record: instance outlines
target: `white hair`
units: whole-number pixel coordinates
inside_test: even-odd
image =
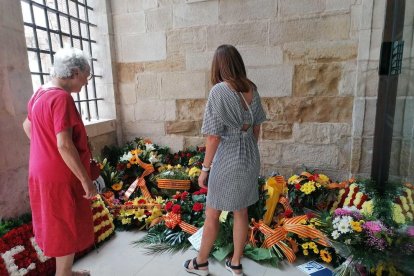
[[[74,72],[74,69],[78,69],[83,72],[88,69],[90,69],[89,61],[89,57],[82,51],[80,49],[65,47],[56,52],[54,56],[54,62],[50,73],[51,77],[62,78],[68,78],[72,76]]]

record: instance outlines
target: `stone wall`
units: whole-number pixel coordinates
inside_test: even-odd
[[[359,53],[360,25],[365,15],[364,9],[367,1],[355,0],[262,0],[258,1],[238,0],[208,0],[204,1],[166,0],[121,1],[111,0],[116,45],[120,108],[124,142],[136,136],[148,136],[157,143],[169,145],[175,151],[191,145],[200,145],[204,143],[200,130],[204,106],[211,86],[209,79],[211,61],[215,48],[222,44],[233,44],[239,49],[244,59],[250,78],[256,83],[269,119],[263,126],[260,143],[263,175],[275,171],[288,175],[301,169],[302,165],[310,169],[318,169],[338,179],[349,177],[351,162],[354,97],[356,93],[357,64]]]
[[[29,149],[29,140],[23,131],[22,124],[26,116],[26,104],[32,93],[32,86],[30,73],[28,63],[20,1],[6,0],[7,1],[0,1],[0,95],[0,124],[1,128],[0,133],[0,218],[13,217],[29,211],[30,208],[28,198],[27,180]]]

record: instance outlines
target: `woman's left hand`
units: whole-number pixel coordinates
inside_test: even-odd
[[[198,183],[201,188],[205,188],[206,189],[208,188],[206,184],[207,184],[208,172],[202,171],[201,172],[198,178]]]

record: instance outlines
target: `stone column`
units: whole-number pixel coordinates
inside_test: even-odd
[[[28,63],[28,58],[25,40],[21,6],[20,1],[10,0],[1,0],[0,5],[0,110],[0,199],[0,219],[4,218],[15,217],[29,211],[30,209],[28,197],[27,178],[29,153],[29,140],[26,136],[22,128],[22,123],[27,115],[26,108],[27,103],[33,91]]]

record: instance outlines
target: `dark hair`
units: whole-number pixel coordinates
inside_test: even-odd
[[[211,72],[211,81],[213,85],[225,81],[229,83],[232,88],[239,92],[247,92],[253,89],[256,89],[257,87],[252,81],[247,78],[246,73],[245,66],[242,58],[240,54],[234,46],[230,45],[220,45],[216,50],[213,57]]]

